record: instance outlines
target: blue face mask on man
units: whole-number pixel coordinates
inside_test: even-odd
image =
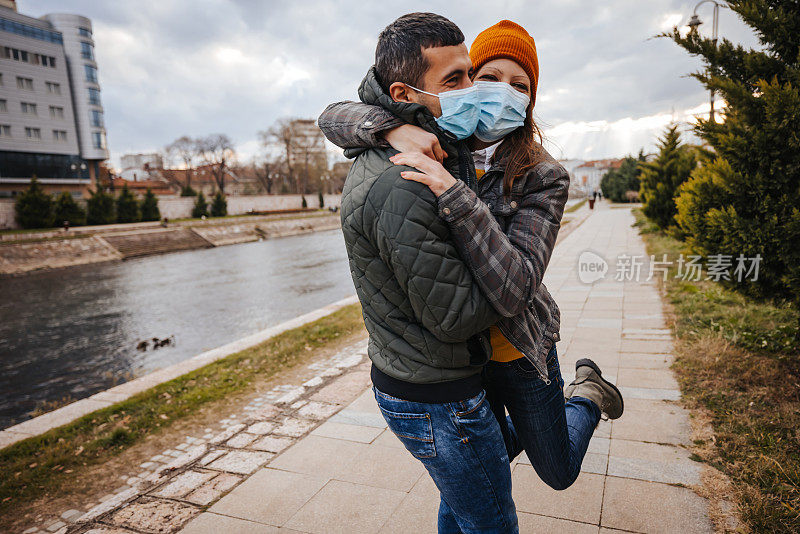
[[[476,86],[455,90],[446,91],[436,94],[427,92],[408,85],[416,91],[439,98],[442,114],[436,118],[436,123],[444,130],[454,135],[456,139],[461,140],[471,136],[477,127],[480,113],[479,102],[479,95]]]
[[[529,96],[515,89],[510,85],[503,82],[478,81],[473,85],[478,89],[480,113],[478,124],[474,135],[483,142],[494,142],[504,137],[511,132],[524,124],[530,100]]]

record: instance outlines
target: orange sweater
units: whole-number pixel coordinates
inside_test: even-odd
[[[501,332],[498,327],[494,325],[490,327],[490,341],[492,348],[492,354],[491,361],[508,362],[524,357],[524,355],[515,348]],[[486,172],[481,169],[476,169],[477,178],[480,179]]]

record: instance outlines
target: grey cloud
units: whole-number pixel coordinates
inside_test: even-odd
[[[97,49],[110,148],[114,154],[159,148],[182,134],[199,135],[222,131],[242,145],[279,117],[289,115],[315,117],[331,101],[356,98],[356,87],[373,60],[375,42],[380,29],[403,13],[416,10],[439,12],[460,25],[469,44],[482,29],[506,17],[522,24],[536,38],[541,67],[537,115],[551,127],[567,121],[615,121],[697,106],[708,98],[697,82],[684,76],[700,65],[666,39],[652,39],[667,14],[682,13],[686,22],[695,3],[672,0],[606,0],[560,0],[488,2],[483,0],[411,2],[397,7],[367,0],[286,2],[247,0],[168,0],[98,2],[92,0],[20,0],[20,12],[36,16],[51,12],[76,12],[92,18],[96,31]],[[749,31],[729,13],[723,12],[720,32],[746,44],[755,43]],[[710,10],[703,10],[703,17],[710,20]]]

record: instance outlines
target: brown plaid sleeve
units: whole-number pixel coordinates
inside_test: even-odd
[[[355,148],[385,146],[390,146],[379,134],[404,124],[404,122],[387,110],[379,106],[368,105],[360,102],[345,101],[331,104],[320,115],[317,122],[319,127],[328,140],[342,148]]]
[[[459,181],[440,196],[437,203],[439,214],[449,225],[454,241],[487,298],[502,316],[513,317],[532,305],[554,248],[568,194],[569,178],[562,166],[555,162],[547,161],[537,165],[528,173],[521,197],[512,204],[512,211],[508,216],[506,233],[502,229],[486,204],[463,182]]]

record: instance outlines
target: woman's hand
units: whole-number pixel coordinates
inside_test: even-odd
[[[401,176],[405,179],[416,181],[424,184],[428,186],[437,198],[443,193],[456,183],[456,179],[438,162],[419,152],[402,152],[389,158],[394,164],[408,166],[416,168],[420,172],[408,171],[402,171]]]
[[[383,133],[384,139],[394,148],[402,153],[407,152],[419,152],[441,163],[447,156],[443,150],[437,137],[433,134],[417,126],[409,124],[404,125],[394,128]]]

